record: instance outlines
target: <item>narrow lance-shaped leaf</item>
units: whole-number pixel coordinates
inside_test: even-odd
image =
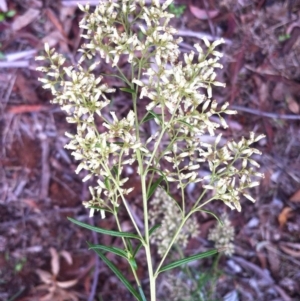
[[[110,235],[116,237],[124,237],[140,240],[142,239],[139,236],[129,232],[122,232],[110,230],[108,230],[90,225],[85,223],[80,222],[72,218],[68,217],[68,220],[82,227],[90,230],[99,233]]]
[[[165,178],[162,176],[160,176],[151,186],[147,192],[147,201],[150,198],[155,191],[158,186],[162,181]]]
[[[138,289],[142,298],[143,301],[147,301],[146,297],[145,296],[141,286],[138,286]]]
[[[136,91],[130,88],[123,87],[125,88],[120,88],[121,91],[127,92],[132,94],[136,94]]]
[[[146,116],[145,115],[141,122],[141,124],[148,121],[156,118],[161,121],[161,118],[162,114],[157,114],[152,111],[149,111]]]
[[[126,251],[116,247],[113,247],[101,245],[94,245],[90,244],[90,249],[95,250],[99,249],[105,252],[110,252],[118,256],[125,258],[135,271],[136,269],[137,271],[137,264],[131,252],[131,254],[127,252]]]
[[[138,301],[143,301],[143,300],[139,294],[130,283],[116,266],[100,251],[99,250],[95,250],[95,251],[99,256],[107,265],[115,274],[125,286],[133,295]],[[91,245],[88,242],[89,246]]]
[[[218,253],[219,251],[218,249],[214,249],[212,250],[211,250],[201,253],[188,257],[182,259],[171,263],[167,265],[162,267],[158,272],[159,273],[164,272],[168,270],[173,269],[187,263],[200,259],[214,255]]]
[[[150,168],[148,169],[149,173],[151,171],[155,171],[161,175],[165,181],[166,185],[167,185],[167,189],[164,190],[168,191],[170,190],[169,187],[169,183],[164,173],[160,170],[156,168]]]
[[[99,249],[106,252],[110,252],[114,254],[122,257],[126,259],[128,259],[127,254],[127,252],[121,249],[116,247],[112,247],[108,246],[100,245],[89,244],[89,249],[95,250]]]

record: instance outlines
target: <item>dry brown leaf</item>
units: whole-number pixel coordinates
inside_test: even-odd
[[[56,283],[59,287],[64,288],[69,288],[73,286],[77,283],[78,280],[76,279],[71,280],[62,282],[57,281]]]
[[[38,17],[40,13],[40,11],[36,9],[30,8],[24,13],[24,14],[17,17],[15,19],[12,24],[11,29],[12,27],[13,31],[17,31],[23,28],[28,25]]]
[[[53,275],[57,276],[59,272],[60,266],[59,260],[59,256],[57,252],[54,248],[50,248],[49,250],[51,255],[51,268]]]
[[[298,190],[290,197],[289,201],[296,202],[300,202],[300,190]]]
[[[69,265],[72,265],[73,261],[71,254],[67,251],[64,250],[60,252],[60,255],[66,260]]]
[[[291,94],[287,94],[286,97],[286,101],[288,105],[289,110],[295,114],[298,114],[299,112],[299,105],[295,99]]]
[[[278,220],[281,228],[285,225],[288,219],[288,218],[292,216],[292,209],[289,207],[285,207],[281,212],[278,217]]]
[[[189,7],[192,14],[197,18],[201,20],[205,20],[214,18],[215,17],[219,14],[219,11],[217,10],[209,10],[201,9],[195,6],[191,5]]]
[[[53,281],[53,275],[52,275],[48,272],[43,270],[37,269],[36,272],[40,278],[42,282],[44,282],[46,284],[51,284]]]

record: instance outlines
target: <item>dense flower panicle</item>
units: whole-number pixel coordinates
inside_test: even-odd
[[[162,225],[155,231],[151,237],[151,241],[157,245],[159,255],[163,256],[169,245],[178,227],[178,225],[183,218],[182,213],[179,209],[178,205],[175,200],[170,197],[162,188],[158,188],[151,202],[152,208],[150,212],[150,218],[152,225],[158,224]],[[185,224],[177,238],[175,243],[179,245],[182,248],[186,248],[189,238],[193,237],[197,237],[199,234],[198,224],[195,216],[192,216]]]
[[[208,239],[214,242],[217,249],[221,249],[221,250],[225,249],[224,253],[229,256],[232,256],[234,252],[234,243],[233,245],[234,237],[234,228],[231,223],[227,214],[226,213],[222,214],[221,219],[223,224],[218,223],[214,228],[209,231]]]
[[[77,124],[77,134],[67,134],[71,140],[65,147],[71,150],[75,159],[80,161],[76,173],[83,169],[88,171],[85,182],[93,175],[98,177],[98,186],[94,188],[92,200],[85,205],[88,207],[111,208],[110,205],[118,206],[118,196],[128,194],[132,188],[122,188],[127,179],[123,177],[123,166],[138,161],[144,165],[137,172],[147,171],[151,168],[163,170],[168,181],[177,183],[177,187],[184,190],[189,184],[202,182],[204,188],[215,192],[215,198],[221,200],[231,208],[241,210],[239,199],[241,194],[250,200],[255,201],[246,190],[259,184],[253,178],[263,176],[253,170],[259,166],[250,156],[259,152],[251,146],[264,136],[255,137],[254,133],[250,133],[250,139],[242,139],[238,143],[232,142],[219,146],[221,135],[217,136],[213,145],[203,142],[202,137],[208,133],[213,137],[219,127],[228,128],[222,114],[235,114],[236,112],[228,109],[228,103],[223,104],[219,109],[217,102],[212,98],[212,86],[225,86],[216,80],[216,68],[223,68],[219,61],[223,54],[214,49],[225,41],[221,39],[212,43],[203,38],[207,51],[198,43],[194,45],[195,50],[183,55],[183,62],[179,61],[181,38],[173,38],[177,30],[168,24],[173,15],[168,12],[167,8],[172,1],[168,0],[162,5],[156,0],[148,7],[143,0],[132,0],[106,1],[102,0],[92,13],[88,5],[78,5],[85,14],[80,24],[85,42],[80,48],[81,56],[77,66],[66,66],[64,57],[45,44],[46,56],[37,57],[38,60],[48,60],[49,66],[37,68],[49,77],[40,79],[46,89],[50,89],[54,96],[53,103],[59,104],[68,115],[67,121]],[[104,111],[110,102],[109,94],[116,91],[105,84],[105,76],[95,76],[94,69],[104,61],[112,66],[120,78],[129,89],[135,101],[147,99],[146,109],[148,113],[141,119],[135,107],[122,118],[114,112],[108,114]],[[144,122],[152,122],[158,129],[158,133],[149,138],[139,132]],[[132,78],[127,78],[119,66],[120,57],[127,58],[128,66],[131,70]],[[95,122],[95,115],[102,119],[105,131],[100,133]],[[203,178],[198,171],[204,168],[208,169],[211,175]]]
[[[191,301],[195,300],[193,296],[192,297],[192,293],[197,287],[193,281],[192,283],[190,279],[182,272],[177,275],[172,275],[171,273],[167,274],[166,279],[166,285],[169,291],[169,300],[176,301]]]

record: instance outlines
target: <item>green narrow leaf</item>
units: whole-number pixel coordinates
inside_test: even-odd
[[[115,175],[118,175],[118,171],[119,169],[117,165],[114,165],[111,170],[111,173]]]
[[[138,301],[143,301],[140,295],[139,294],[130,283],[116,266],[100,251],[99,250],[95,250],[95,251],[99,256],[107,265],[115,274],[125,286],[134,296]],[[89,242],[88,245],[90,246]]]
[[[158,225],[154,225],[149,231],[149,237],[152,235],[155,230],[161,226],[159,223]],[[137,253],[140,249],[142,247],[142,243],[139,243],[139,244],[133,254],[133,257],[135,257]]]
[[[178,122],[180,122],[186,125],[192,129],[193,129],[193,126],[185,121],[183,120],[178,120]]]
[[[132,254],[133,253],[133,249],[130,239],[126,238],[125,239],[127,244],[129,248],[130,253]]]
[[[89,249],[96,250],[100,249],[101,250],[105,252],[110,252],[118,256],[125,258],[128,262],[133,268],[135,270],[137,270],[137,264],[135,260],[132,256],[132,254],[129,254],[125,251],[119,248],[115,247],[106,246],[102,245],[96,245],[90,244],[90,245]]]
[[[115,144],[121,146],[125,145],[124,144],[124,142],[119,141],[115,141],[110,144]]]
[[[138,286],[138,289],[140,294],[142,298],[142,301],[147,301],[141,286]]]
[[[107,190],[110,190],[110,186],[109,177],[105,177],[104,182],[104,184]]]
[[[136,272],[137,269],[137,265],[136,261],[134,257],[130,257],[132,258],[127,258],[127,259],[129,263]]]
[[[127,252],[121,249],[116,247],[112,247],[108,246],[100,245],[89,244],[89,249],[95,250],[99,249],[104,251],[106,252],[110,252],[117,255],[122,257],[128,260]]]
[[[147,170],[151,171],[152,171],[152,170],[157,172],[162,176],[166,183],[167,187],[167,191],[169,191],[169,184],[165,175],[162,171],[155,168],[150,168]]]
[[[160,120],[161,122],[161,118],[159,118],[163,115],[161,114],[157,114],[152,111],[149,111],[144,117],[141,122],[141,124],[148,121],[156,118]]]
[[[155,191],[158,186],[162,181],[165,178],[162,176],[160,176],[151,186],[147,192],[147,200],[149,200],[149,199]]]
[[[200,259],[214,255],[218,253],[219,251],[218,249],[214,249],[212,250],[211,250],[201,253],[188,257],[182,259],[171,263],[167,265],[162,267],[158,272],[159,273],[164,272],[171,269],[178,267],[184,264],[186,264],[192,261]]]
[[[136,91],[134,89],[123,87],[125,88],[120,88],[121,91],[127,92],[132,94],[136,94]]]
[[[116,237],[124,237],[141,240],[141,239],[139,236],[129,232],[122,232],[110,230],[108,230],[90,225],[85,223],[80,222],[72,218],[68,217],[68,220],[82,227],[90,230],[99,233],[110,235]]]

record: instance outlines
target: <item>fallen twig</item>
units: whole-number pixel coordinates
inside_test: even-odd
[[[1,61],[0,64],[0,68],[22,68],[29,67],[29,61],[28,61],[22,60],[24,61],[19,61],[11,62]]]
[[[300,115],[295,115],[281,114],[265,112],[254,109],[238,106],[232,105],[231,108],[238,111],[246,112],[251,114],[269,118],[281,119],[296,120],[300,120]]]

